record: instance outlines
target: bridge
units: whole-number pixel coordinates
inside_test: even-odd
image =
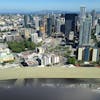
[[[85,67],[86,68],[82,67],[72,68],[56,67],[42,67],[44,68],[36,67],[24,67],[20,68],[14,68],[0,69],[0,80],[4,80],[15,79],[20,79],[35,78],[100,78],[100,68],[92,67],[91,68]]]

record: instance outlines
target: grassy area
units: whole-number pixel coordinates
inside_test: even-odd
[[[100,68],[71,68],[55,67],[47,67],[41,68],[37,67],[31,68],[33,67],[28,67],[24,68],[12,68],[4,69],[0,70],[0,80],[15,79],[31,78],[100,78]]]

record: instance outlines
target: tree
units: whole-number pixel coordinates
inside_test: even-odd
[[[37,45],[35,43],[31,42],[30,47],[31,50],[34,50],[35,49]]]
[[[24,43],[25,47],[26,48],[30,49],[31,43],[30,41],[26,41],[25,39]]]
[[[29,41],[23,40],[25,41],[15,42],[17,41],[9,42],[8,43],[8,47],[14,52],[19,53],[26,50],[24,49],[27,48],[29,50],[34,50],[36,48],[36,44],[30,41]]]
[[[14,52],[18,53],[25,50],[25,48],[24,43],[20,42],[12,41],[14,42],[8,42],[8,47]]]
[[[75,64],[76,62],[76,58],[74,57],[69,57],[68,59],[68,63],[71,64]]]

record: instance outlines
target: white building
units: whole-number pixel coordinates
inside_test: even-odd
[[[100,41],[100,25],[98,23],[96,26],[96,34],[95,34],[98,41]]]
[[[14,61],[14,56],[13,55],[8,48],[4,49],[0,49],[0,63],[12,61]]]
[[[98,23],[96,26],[96,34],[97,36],[100,32],[100,25]]]
[[[38,43],[38,33],[33,33],[35,34],[31,34],[31,41],[35,43]]]
[[[62,20],[58,19],[56,21],[56,32],[58,33],[62,32],[60,31],[61,25],[61,21]]]
[[[43,65],[45,66],[49,65],[58,64],[60,61],[60,57],[54,54],[47,54],[42,56],[44,57],[42,58],[43,60]]]
[[[0,50],[2,50],[8,48],[8,45],[5,43],[0,43]]]
[[[97,48],[94,48],[93,50],[92,61],[94,62],[98,61],[99,57],[99,53]]]
[[[99,60],[99,51],[98,48],[92,48],[91,46],[90,48],[86,48],[86,47],[80,47],[80,48],[78,48],[78,61],[85,61],[86,60],[90,62],[91,61],[91,62],[97,62]],[[87,59],[88,59],[88,60]]]
[[[48,66],[46,65],[51,65],[52,63],[51,59],[51,55],[49,54],[47,55],[43,55],[43,59],[42,57],[43,61],[43,65]]]
[[[45,49],[42,47],[38,47],[37,46],[36,51],[38,54],[41,54],[45,53]]]
[[[39,19],[40,21],[39,17],[34,17],[34,21],[36,30],[39,30]]]
[[[69,34],[69,40],[72,40],[70,41],[74,40],[74,32],[72,30]]]
[[[37,44],[38,43],[42,42],[42,37],[38,37],[38,33],[34,33],[32,34],[31,35],[31,41]]]
[[[52,64],[57,64],[61,61],[60,60],[59,56],[58,56],[54,54],[53,53],[51,60],[52,58]]]
[[[78,60],[81,61],[82,61],[83,57],[83,48],[78,48]]]

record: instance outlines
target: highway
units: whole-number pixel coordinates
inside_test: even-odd
[[[34,67],[35,68],[31,67],[24,67],[20,68],[14,68],[0,69],[0,80],[4,80],[15,79],[19,79],[34,78],[100,78],[100,68],[93,68],[95,67],[87,68],[79,67],[75,68],[71,68],[57,67],[42,67],[44,68]]]

